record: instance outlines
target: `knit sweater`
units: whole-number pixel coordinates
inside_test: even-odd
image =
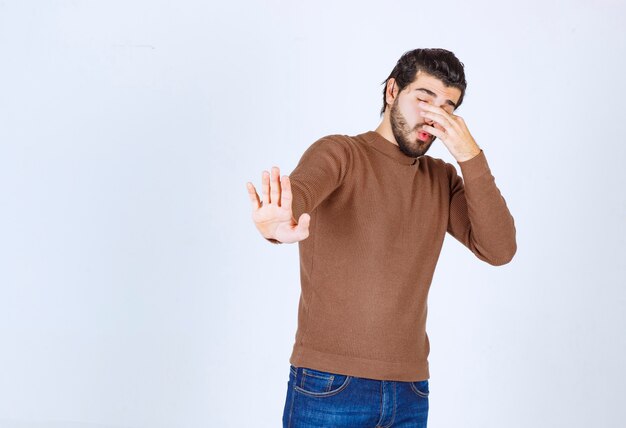
[[[334,135],[322,138],[309,147],[290,176],[293,194],[293,214],[296,219],[303,213],[311,214],[310,236],[299,243],[301,284],[296,337],[290,361],[293,365],[342,374],[380,380],[415,381],[429,379],[428,357],[430,348],[426,327],[428,293],[446,231],[468,247],[478,258],[492,265],[501,265],[510,261],[516,251],[514,221],[492,175],[483,151],[470,160],[459,162],[463,180],[453,165],[426,155],[415,158],[406,156],[396,146],[376,132],[371,131],[356,136]]]

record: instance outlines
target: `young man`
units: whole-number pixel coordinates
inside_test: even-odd
[[[263,237],[275,243],[299,242],[301,282],[298,322],[283,418],[284,427],[308,427],[426,427],[428,413],[429,341],[425,330],[428,292],[446,231],[468,247],[479,259],[496,266],[508,263],[517,251],[513,219],[491,173],[484,152],[479,148],[461,117],[453,114],[462,102],[466,87],[463,65],[450,51],[439,49],[416,49],[403,54],[385,82],[382,111],[383,119],[377,129],[356,136],[334,135],[324,137],[310,146],[291,175],[281,177],[278,167],[262,174],[262,199],[251,183],[246,184],[253,207],[253,221]],[[453,165],[425,154],[438,137],[461,167],[462,180]]]

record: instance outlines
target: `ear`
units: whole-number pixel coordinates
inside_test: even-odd
[[[395,99],[398,94],[398,86],[394,78],[390,78],[387,82],[385,93],[385,100],[387,104],[392,105],[395,100]]]

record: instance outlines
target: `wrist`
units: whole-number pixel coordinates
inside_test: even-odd
[[[479,154],[480,154],[481,150],[478,146],[476,148],[470,151],[456,157],[457,162],[465,162],[470,160],[477,156]]]

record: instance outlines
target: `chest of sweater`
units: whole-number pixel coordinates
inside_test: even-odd
[[[386,250],[413,248],[422,241],[427,245],[444,238],[449,212],[449,184],[445,169],[440,162],[431,158],[422,157],[417,165],[402,165],[384,156],[365,156],[356,160],[342,183],[315,211],[317,233],[332,234],[339,242],[365,241],[383,246]]]

